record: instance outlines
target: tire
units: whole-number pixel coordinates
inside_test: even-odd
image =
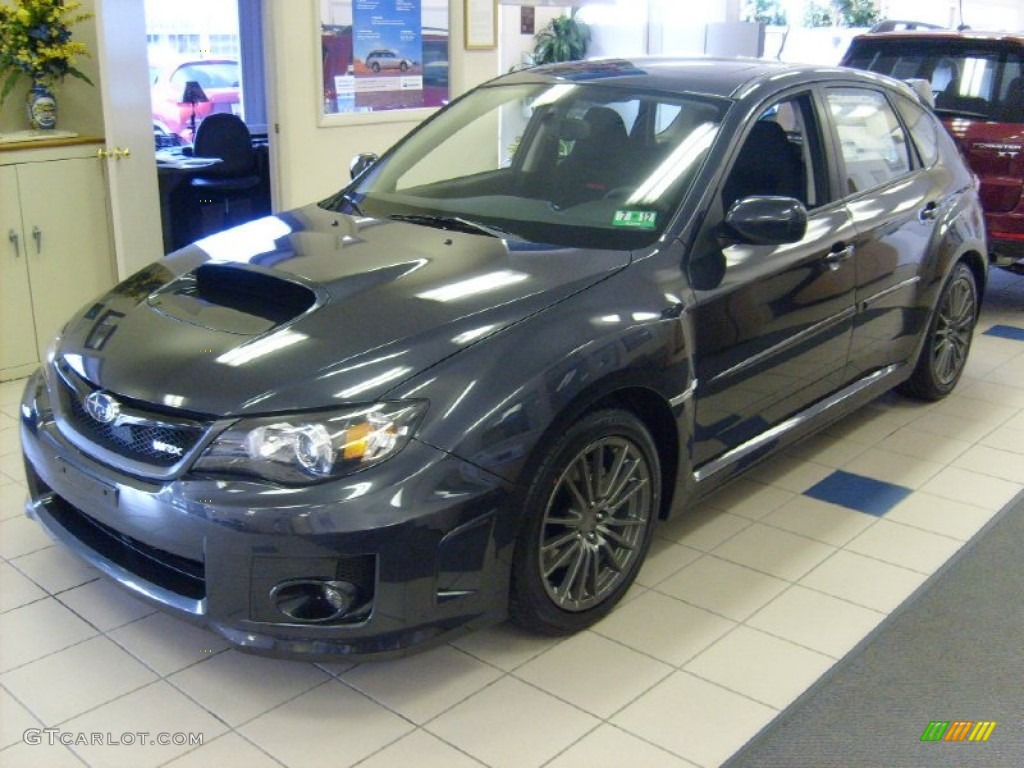
[[[511,619],[520,626],[540,633],[557,635],[573,633],[595,623],[612,609],[632,584],[648,550],[661,496],[661,472],[657,450],[647,429],[635,416],[623,410],[601,410],[582,417],[548,447],[525,495],[523,520],[513,560],[509,607]]]
[[[978,293],[973,271],[961,261],[955,266],[942,290],[915,369],[911,376],[900,388],[903,393],[920,399],[934,401],[947,396],[955,387],[965,368],[978,312]]]
[[[379,73],[381,68],[379,63],[374,61],[371,65],[371,70],[375,73]]]

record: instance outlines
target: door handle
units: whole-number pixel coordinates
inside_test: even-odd
[[[116,148],[113,153],[115,159],[119,160],[123,159],[128,160],[131,156],[131,152],[130,148]]]
[[[922,221],[929,221],[934,220],[938,217],[939,208],[938,204],[932,200],[924,206],[919,215]]]
[[[18,233],[13,230],[13,228],[9,230],[8,237],[9,241],[12,243],[14,250],[15,258],[20,258],[20,239]]]
[[[41,254],[41,246],[42,232],[38,226],[33,226],[32,232],[32,236],[35,241],[37,250],[37,255]]]
[[[109,158],[111,154],[108,150],[101,148],[97,152],[96,157],[101,160],[104,160]]]
[[[854,253],[855,249],[853,245],[848,245],[842,248],[840,243],[832,247],[834,248],[824,257],[830,271],[837,271],[842,265],[842,263],[849,259]]]

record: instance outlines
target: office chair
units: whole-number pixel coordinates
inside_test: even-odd
[[[236,223],[232,218],[231,202],[251,199],[251,192],[259,185],[261,180],[258,174],[256,153],[253,149],[250,132],[240,117],[229,113],[216,113],[208,116],[200,123],[195,135],[192,156],[199,157],[221,158],[222,162],[210,166],[191,179],[190,184],[195,193],[194,198],[196,218],[201,219],[202,206],[212,203],[222,204],[221,229]]]

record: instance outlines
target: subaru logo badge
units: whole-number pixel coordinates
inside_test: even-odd
[[[85,400],[85,408],[90,417],[102,424],[109,424],[115,421],[120,414],[121,410],[120,404],[114,397],[107,393],[102,391],[96,391],[89,394]]]

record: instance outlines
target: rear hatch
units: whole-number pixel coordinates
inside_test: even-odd
[[[962,153],[981,182],[980,190],[982,205],[987,213],[1011,212],[1020,204],[1024,179],[1024,125],[992,123],[959,119],[943,120],[956,141]]]

